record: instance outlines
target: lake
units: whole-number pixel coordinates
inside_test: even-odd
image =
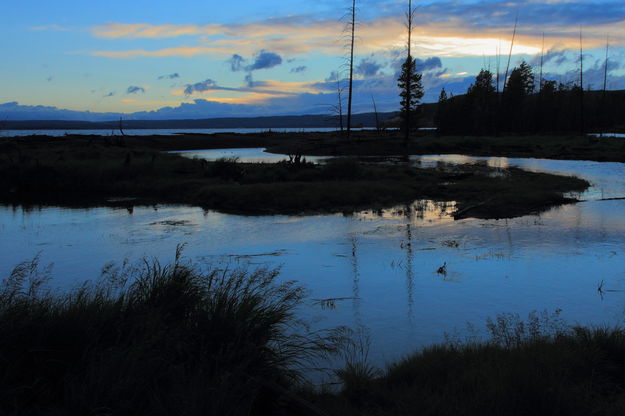
[[[562,311],[561,316],[569,324],[615,325],[623,322],[625,300],[625,200],[609,199],[625,197],[625,163],[470,157],[459,155],[413,157],[414,163],[430,165],[438,163],[484,163],[496,167],[518,166],[529,170],[579,175],[594,185],[580,197],[584,202],[559,207],[541,214],[505,220],[452,219],[453,202],[446,204],[419,200],[409,207],[401,206],[378,212],[361,212],[353,215],[275,216],[258,217],[229,215],[187,206],[136,207],[132,210],[107,208],[73,209],[46,207],[34,209],[0,206],[0,276],[6,276],[16,264],[39,254],[42,264],[54,263],[52,285],[68,289],[96,276],[107,262],[156,257],[163,262],[172,261],[177,244],[186,243],[185,257],[217,267],[281,267],[281,279],[298,281],[309,290],[308,302],[298,312],[318,329],[343,325],[368,328],[371,339],[370,360],[380,366],[425,345],[445,340],[445,332],[462,337],[472,334],[466,323],[472,323],[482,335],[485,319],[506,311],[526,317],[532,310]],[[212,159],[225,156],[251,160],[281,160],[285,156],[268,154],[259,149],[228,149],[216,151],[185,152],[186,156]],[[330,307],[320,299],[337,299]],[[436,273],[445,264],[447,275]],[[596,290],[603,280],[604,295]]]

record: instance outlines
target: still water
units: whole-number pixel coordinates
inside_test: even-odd
[[[297,280],[309,290],[309,299],[299,312],[319,329],[343,325],[368,327],[371,339],[371,361],[380,366],[426,344],[443,341],[445,333],[467,335],[467,322],[482,328],[486,318],[507,311],[525,316],[532,311],[563,309],[561,315],[568,323],[616,325],[623,322],[625,302],[625,201],[600,199],[625,197],[625,164],[531,159],[481,158],[450,155],[417,157],[414,163],[431,164],[442,162],[461,163],[481,162],[500,167],[517,166],[532,170],[576,174],[593,182],[593,188],[581,196],[585,202],[560,207],[541,214],[506,220],[452,219],[453,203],[441,204],[418,200],[412,207],[398,207],[380,212],[363,212],[348,216],[338,215],[253,217],[229,215],[183,206],[135,207],[132,213],[122,208],[68,209],[51,207],[32,210],[0,206],[0,276],[6,276],[15,264],[39,254],[43,264],[54,263],[54,285],[68,288],[95,277],[108,261],[137,260],[149,255],[170,262],[179,243],[186,243],[185,255],[192,260],[211,263],[217,267],[260,266],[281,267],[283,280]],[[260,150],[240,149],[240,157],[284,157],[263,154]],[[332,308],[323,308],[320,299],[339,298]],[[224,154],[237,155],[233,149],[202,155],[211,158]],[[447,275],[436,273],[445,263]],[[603,297],[596,289],[604,281]]]

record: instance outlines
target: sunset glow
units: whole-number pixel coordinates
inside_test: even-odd
[[[5,83],[0,95],[1,110],[28,112],[28,106],[42,105],[79,111],[131,113],[141,110],[157,110],[160,105],[174,108],[199,101],[237,104],[244,115],[244,105],[264,105],[263,114],[300,114],[321,112],[336,101],[336,78],[345,79],[345,21],[341,18],[349,4],[337,2],[263,2],[241,1],[229,6],[199,5],[188,0],[173,4],[138,1],[129,6],[111,0],[106,8],[88,7],[74,0],[46,2],[27,0],[10,5],[2,19],[5,58],[0,66]],[[625,42],[625,9],[620,2],[550,1],[528,0],[511,2],[432,2],[419,4],[415,17],[414,55],[422,64],[427,101],[435,100],[442,87],[455,94],[464,93],[481,67],[502,68],[509,52],[515,19],[519,21],[510,65],[517,65],[523,58],[536,67],[544,44],[545,75],[553,79],[573,82],[579,54],[579,36],[581,27],[588,83],[596,85],[608,35],[612,62],[609,85],[611,89],[625,88],[625,77],[621,64]],[[375,94],[383,111],[397,110],[397,73],[405,53],[404,1],[380,0],[359,7],[356,50],[354,103],[356,111],[370,111],[370,95]],[[206,117],[219,116],[224,107],[208,109]],[[210,88],[193,90],[210,80]]]

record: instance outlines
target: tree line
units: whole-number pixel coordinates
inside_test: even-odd
[[[510,74],[502,92],[497,92],[494,82],[495,75],[490,70],[482,69],[464,95],[448,96],[444,88],[441,90],[434,121],[440,135],[494,135],[511,133],[528,134],[544,133],[557,134],[585,133],[590,131],[603,132],[607,128],[615,128],[623,125],[623,116],[619,111],[625,95],[619,91],[585,91],[578,83],[572,82],[564,83],[553,80],[543,79],[537,82],[533,69],[527,62],[522,61]]]

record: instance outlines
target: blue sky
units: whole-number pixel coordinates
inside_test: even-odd
[[[93,2],[69,0],[10,0],[0,15],[0,77],[0,118],[107,118],[94,113],[124,113],[130,118],[193,118],[289,114],[328,113],[337,102],[336,89],[346,87],[344,17],[352,1],[323,0],[155,1],[146,0]],[[420,60],[426,91],[425,101],[435,100],[443,86],[451,93],[463,93],[482,66],[495,70],[497,49],[507,56],[515,18],[518,14],[518,34],[513,52],[512,67],[523,58],[537,65],[545,32],[546,77],[566,82],[576,80],[580,26],[584,36],[585,83],[600,89],[606,35],[610,37],[610,89],[625,89],[625,48],[625,5],[619,1],[532,0],[414,1],[416,12],[413,55]],[[359,0],[354,105],[356,112],[371,111],[373,96],[381,112],[398,109],[397,71],[405,52],[404,16],[407,0]],[[506,56],[500,59],[501,72],[505,71]],[[61,113],[57,109],[75,111]]]

